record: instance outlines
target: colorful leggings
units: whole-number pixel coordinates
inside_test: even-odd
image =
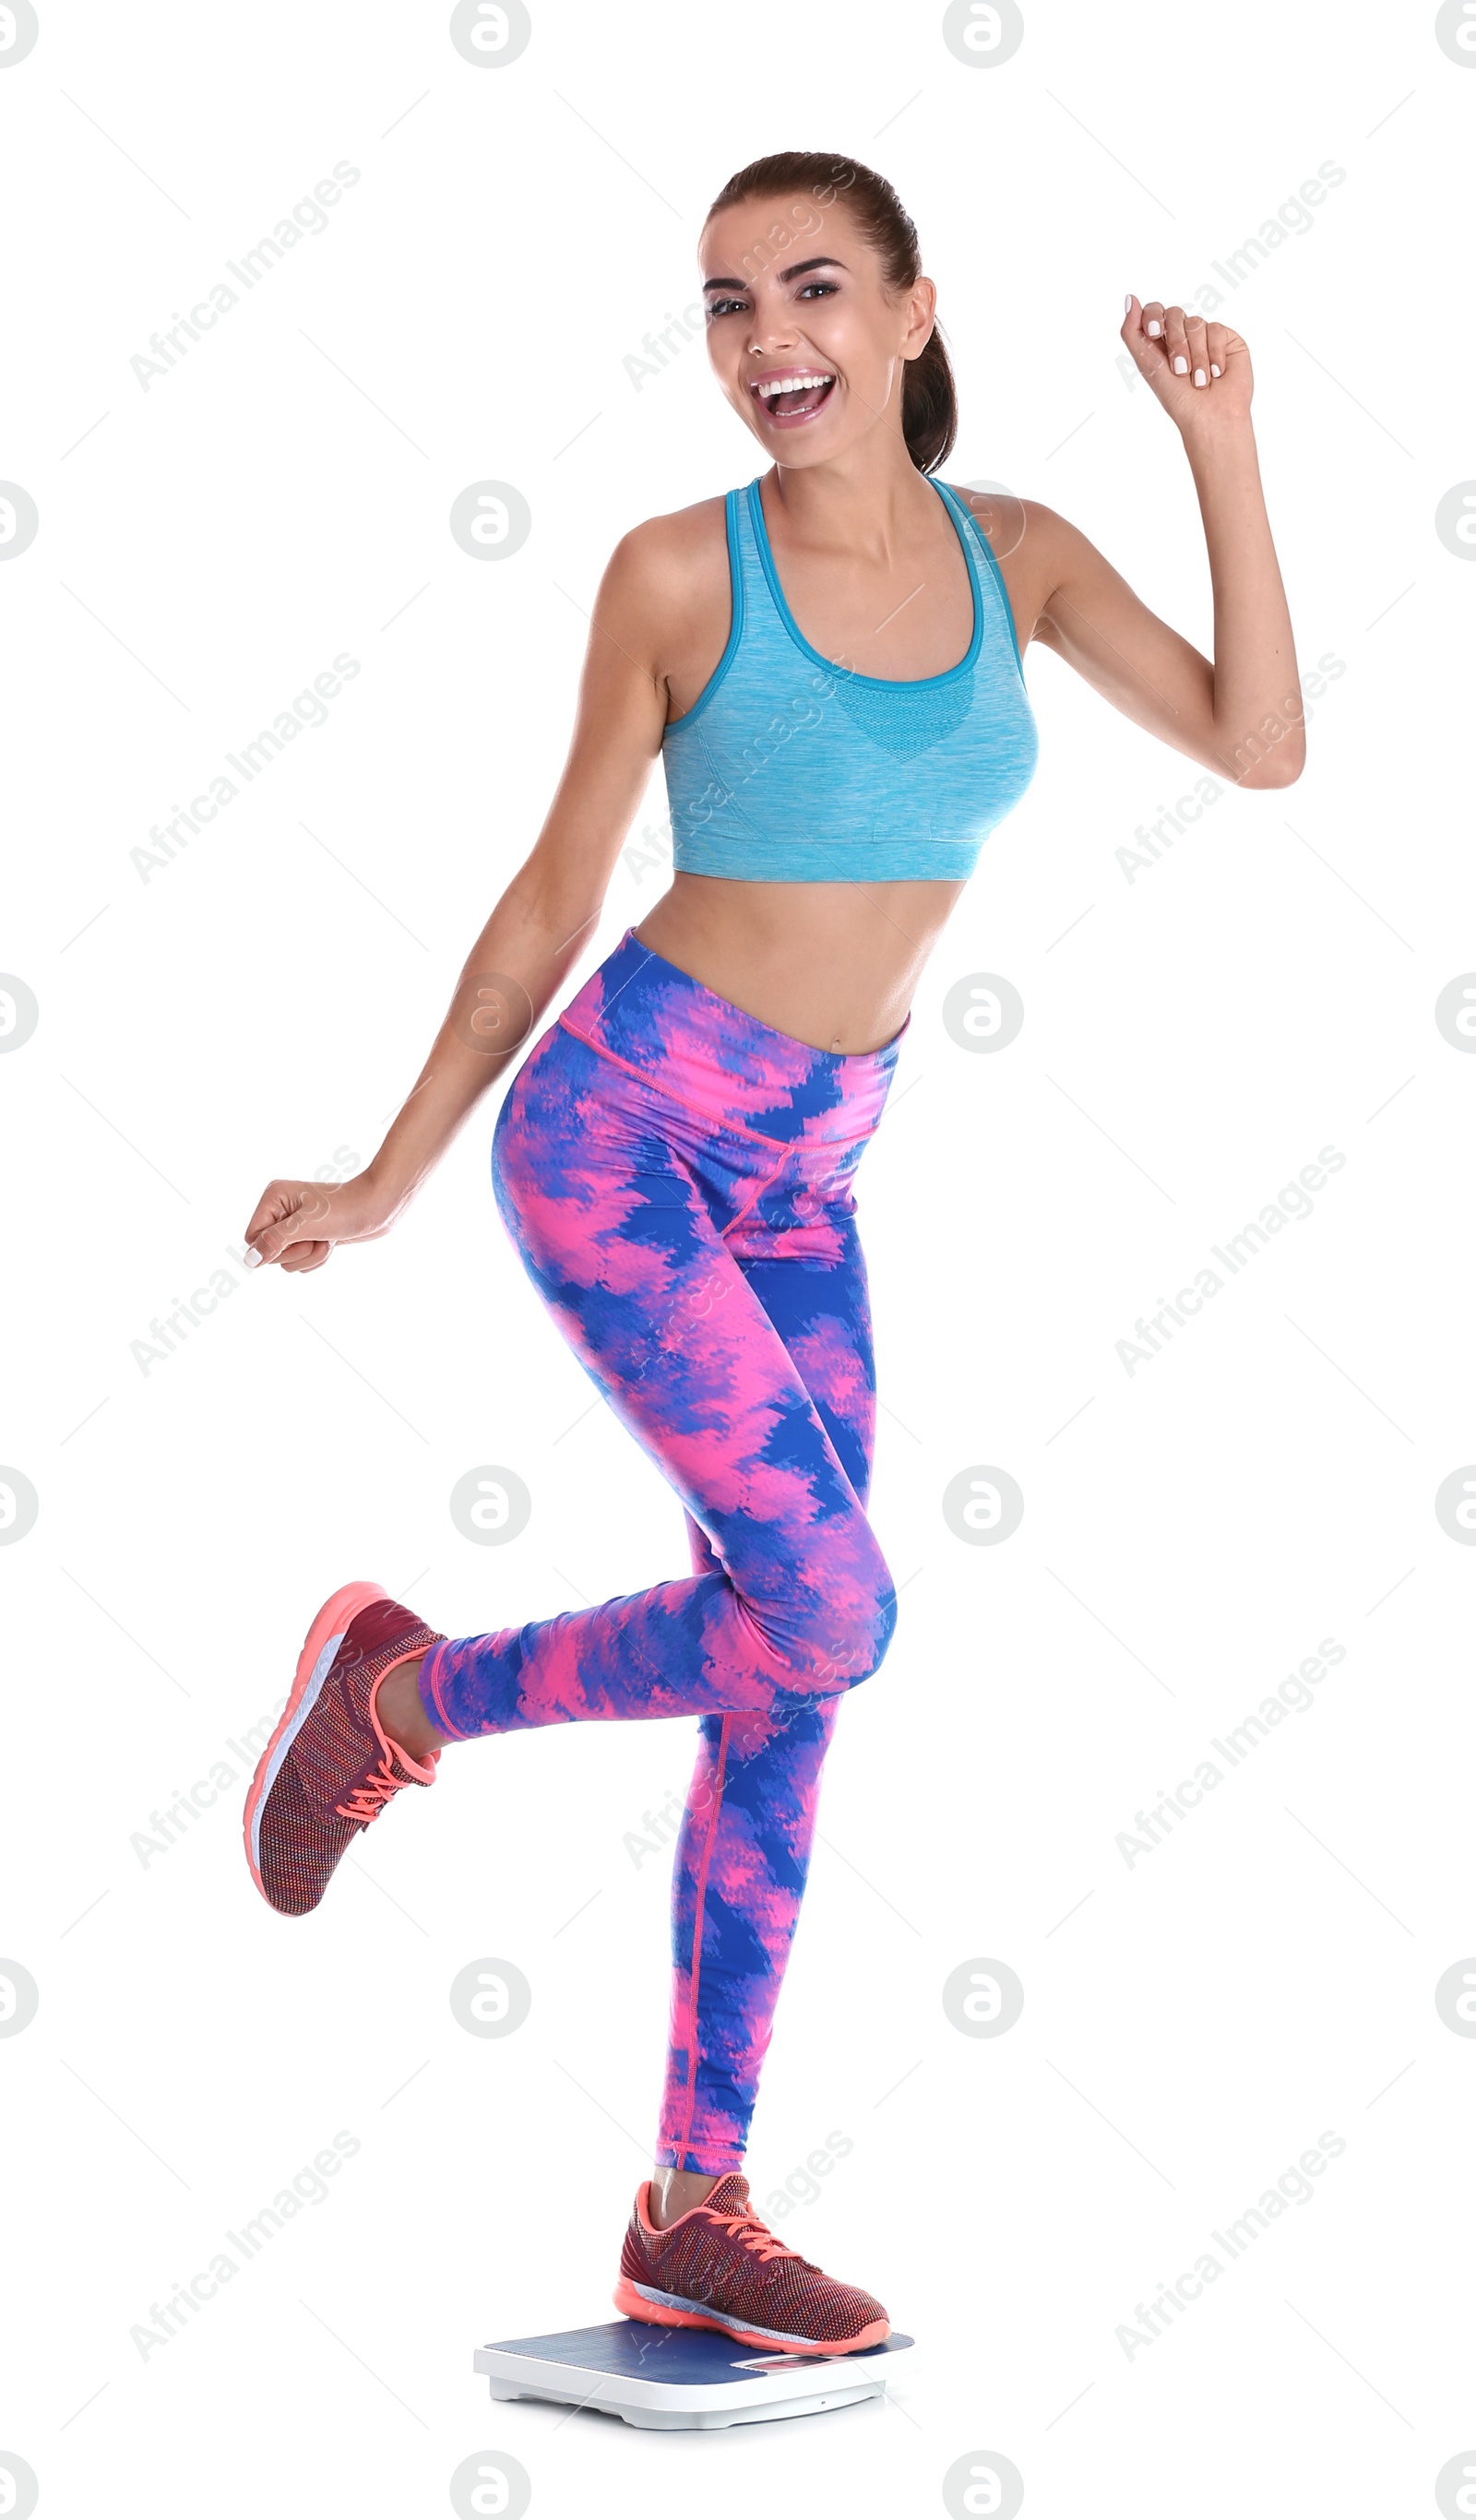
[[[906,1026],[875,1053],[825,1054],[758,1021],[640,944],[630,930],[533,1047],[505,1098],[494,1132],[492,1169],[499,1208],[532,1281],[592,1380],[678,1495],[686,1510],[693,1573],[598,1606],[435,1646],[421,1665],[420,1692],[430,1723],[451,1739],[587,1719],[699,1717],[700,1745],[673,1865],[670,2039],[655,2158],[662,2165],[718,2175],[739,2165],[809,1867],[821,1772],[842,1693],[877,1669],[896,1625],[896,1590],[866,1515],[875,1414],[868,1284],[850,1184],[884,1104]]]

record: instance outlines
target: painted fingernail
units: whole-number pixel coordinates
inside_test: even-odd
[[[1146,327],[1149,338],[1157,338],[1160,335],[1162,328],[1160,322],[1156,319],[1152,319]]]
[[[1176,355],[1173,363],[1174,373],[1182,375],[1187,373],[1187,359],[1182,355]]]
[[[1133,296],[1130,292],[1125,297],[1125,313],[1130,312],[1133,305]]]
[[[1212,377],[1218,378],[1222,372],[1218,364],[1212,362],[1210,372]]]
[[[1197,368],[1194,372],[1194,382],[1196,386],[1204,386],[1207,382],[1205,371]]]
[[[243,1265],[245,1269],[250,1270],[259,1266],[261,1262],[261,1255],[256,1249],[248,1247],[244,1254]]]

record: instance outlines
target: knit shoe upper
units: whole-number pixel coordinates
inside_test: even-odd
[[[656,2323],[716,2327],[753,2345],[828,2354],[858,2351],[880,2342],[891,2332],[888,2318],[879,2300],[856,2287],[838,2283],[770,2231],[751,2207],[744,2174],[726,2173],[703,2201],[659,2232],[648,2219],[649,2182],[641,2184],[622,2250],[615,2304],[629,2316]]]
[[[291,1702],[258,1768],[246,1808],[247,1854],[264,1896],[280,1912],[296,1915],[316,1908],[348,1845],[405,1786],[433,1783],[439,1750],[422,1765],[385,1736],[374,1705],[380,1683],[395,1665],[442,1640],[405,1607],[380,1595],[358,1607],[337,1636],[331,1601],[310,1632]],[[325,1624],[330,1629],[315,1657],[309,1653]],[[371,1587],[352,1588],[361,1599]]]

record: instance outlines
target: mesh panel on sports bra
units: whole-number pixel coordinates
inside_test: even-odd
[[[912,690],[903,684],[883,687],[837,679],[832,695],[863,733],[893,755],[906,758],[922,753],[954,732],[967,716],[973,703],[973,684],[965,679],[941,691]]]

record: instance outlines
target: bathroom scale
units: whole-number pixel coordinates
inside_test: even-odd
[[[486,2375],[493,2400],[530,2399],[617,2415],[629,2425],[649,2429],[716,2428],[817,2412],[882,2397],[889,2380],[910,2370],[915,2339],[895,2331],[880,2343],[850,2355],[830,2356],[750,2346],[714,2329],[670,2327],[623,2318],[570,2331],[489,2343],[474,2351],[473,2369]]]

